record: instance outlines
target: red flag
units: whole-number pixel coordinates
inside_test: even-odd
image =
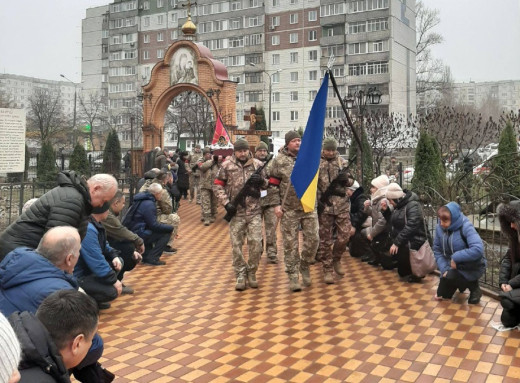
[[[227,146],[230,144],[230,138],[222,122],[221,117],[219,114],[217,119],[216,124],[214,135],[212,141],[212,145]]]

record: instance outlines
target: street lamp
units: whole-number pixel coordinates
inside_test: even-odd
[[[262,72],[268,75],[269,79],[269,103],[268,107],[269,117],[269,121],[268,130],[271,131],[271,123],[272,115],[271,111],[272,93],[272,74],[268,73],[266,70],[262,70]],[[255,63],[251,62],[250,61],[249,65],[255,67],[256,65]],[[276,73],[280,72],[282,70],[281,68],[276,70],[273,74]]]
[[[72,81],[62,74],[60,74],[60,76],[70,82],[74,85],[74,102],[73,121],[73,136],[74,146],[75,146],[77,141],[76,130],[76,115],[77,95],[77,89],[76,91],[77,84]]]

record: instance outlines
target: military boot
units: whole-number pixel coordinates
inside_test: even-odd
[[[324,282],[327,284],[334,284],[334,281],[333,274],[331,270],[325,270],[324,273]]]
[[[204,220],[204,226],[209,226],[210,224],[210,220]]]
[[[238,291],[243,291],[246,289],[246,285],[245,278],[243,275],[239,275],[236,282],[235,289]]]
[[[478,280],[476,281],[470,283],[472,284],[469,284],[470,294],[468,299],[468,303],[471,304],[477,304],[479,303],[482,296],[482,292],[480,289]]]
[[[302,279],[303,285],[307,287],[311,285],[311,281],[309,265],[307,263],[303,262],[300,265],[300,272],[302,276]]]
[[[333,261],[333,266],[334,270],[338,275],[343,276],[345,273],[345,271],[342,265],[341,260],[337,260]]]
[[[258,288],[258,283],[256,278],[256,274],[252,272],[248,272],[247,277],[249,286],[252,288]]]
[[[290,274],[289,277],[289,287],[291,291],[296,292],[301,291],[301,287],[299,281],[299,277],[297,273],[295,274]]]

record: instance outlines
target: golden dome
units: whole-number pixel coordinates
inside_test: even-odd
[[[188,15],[188,18],[184,25],[182,27],[182,32],[186,35],[194,35],[196,32],[197,27],[196,26],[192,21],[191,19],[191,15]]]

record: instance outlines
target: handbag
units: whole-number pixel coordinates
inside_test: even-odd
[[[413,275],[422,278],[434,271],[437,267],[433,251],[427,238],[426,240],[418,250],[412,250],[409,243],[409,252],[411,269]],[[423,220],[425,232],[427,235],[427,230],[423,215]],[[405,225],[406,223],[406,206],[405,208]],[[421,213],[422,216],[422,210]]]

